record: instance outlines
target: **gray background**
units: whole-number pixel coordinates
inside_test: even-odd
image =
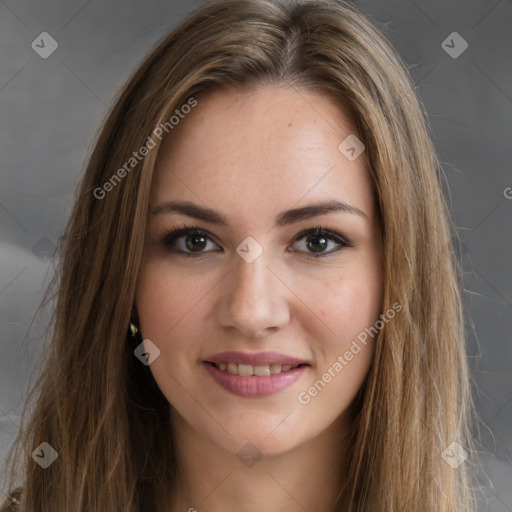
[[[0,460],[4,457],[16,431],[22,400],[37,368],[41,349],[40,335],[48,318],[48,310],[35,316],[44,288],[53,273],[56,259],[52,256],[70,210],[72,196],[98,129],[114,95],[152,46],[200,2],[196,1],[91,1],[33,2],[2,0],[0,4],[0,305]],[[512,512],[512,348],[509,337],[512,330],[512,191],[511,152],[512,76],[512,2],[508,0],[463,0],[457,1],[395,0],[391,1],[365,0],[355,4],[380,26],[407,63],[428,112],[434,139],[449,183],[452,217],[460,238],[466,292],[464,296],[474,393],[480,419],[475,431],[481,461],[482,511]],[[48,59],[42,59],[30,46],[40,33],[48,32],[60,45]],[[454,31],[468,43],[468,49],[453,59],[441,44]],[[455,51],[461,48],[459,40],[453,43]]]

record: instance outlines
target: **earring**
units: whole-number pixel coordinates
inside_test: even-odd
[[[130,329],[132,337],[135,337],[138,331],[137,327],[131,322],[130,323]]]

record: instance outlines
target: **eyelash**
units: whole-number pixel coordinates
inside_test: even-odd
[[[176,240],[184,236],[198,236],[207,238],[213,242],[208,232],[196,226],[188,227],[184,226],[183,228],[171,230],[162,236],[160,240],[160,245],[164,246],[170,252],[180,256],[191,257],[198,257],[203,255],[210,251],[191,253],[172,247]],[[302,231],[295,237],[294,242],[296,242],[307,236],[318,237],[324,237],[339,244],[340,247],[329,252],[316,254],[308,252],[306,257],[316,259],[329,256],[345,248],[355,247],[337,232],[326,229],[319,225],[312,228]]]

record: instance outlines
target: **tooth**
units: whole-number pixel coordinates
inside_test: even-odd
[[[258,376],[266,376],[288,371],[296,367],[291,365],[281,365],[277,364],[263,365],[259,365],[255,366],[251,365],[232,363],[216,363],[216,367],[221,371],[226,371],[232,375],[249,376],[255,375]]]
[[[234,363],[228,363],[227,366],[227,370],[230,374],[237,375],[238,373],[238,365]]]
[[[281,372],[281,365],[277,364],[273,364],[269,366],[270,375],[271,374],[276,374]]]
[[[261,376],[265,376],[270,375],[270,369],[269,365],[262,365],[258,366],[254,366],[254,375]]]
[[[254,373],[254,367],[251,365],[239,364],[238,367],[238,374],[241,376],[252,376]]]

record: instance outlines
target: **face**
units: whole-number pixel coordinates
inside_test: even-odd
[[[149,365],[155,380],[172,407],[173,426],[183,432],[190,432],[211,444],[234,454],[249,441],[266,454],[278,454],[298,447],[342,423],[354,398],[364,381],[374,352],[374,338],[360,343],[357,337],[378,320],[382,305],[381,233],[364,152],[355,160],[346,157],[337,146],[354,131],[340,107],[325,95],[278,86],[265,86],[258,89],[214,92],[200,100],[196,108],[181,121],[160,151],[151,196],[151,213],[136,297],[142,337],[157,346],[161,354]]]

